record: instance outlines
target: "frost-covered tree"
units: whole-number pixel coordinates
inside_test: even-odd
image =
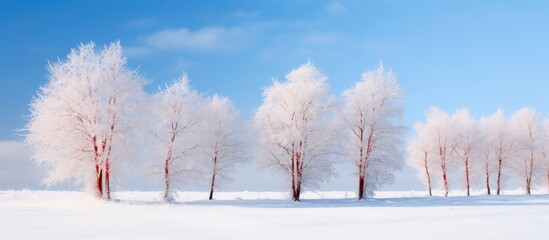
[[[122,53],[122,48],[119,42],[114,42],[97,53],[94,43],[83,44],[69,53],[66,60],[48,65],[49,82],[41,88],[38,95],[32,102],[30,120],[27,126],[28,134],[26,139],[34,153],[34,159],[49,170],[45,183],[52,184],[72,179],[78,183],[83,184],[90,190],[94,191],[98,198],[110,199],[111,172],[117,167],[121,167],[118,162],[129,157],[135,150],[130,147],[135,135],[136,114],[142,94],[143,81],[136,72],[126,68],[126,60]]]
[[[264,98],[263,103],[256,112],[254,118],[257,133],[259,137],[259,144],[264,152],[263,156],[268,166],[286,175],[290,182],[292,199],[299,202],[302,186],[309,186],[313,187],[321,181],[330,179],[334,174],[332,164],[332,159],[334,144],[332,144],[333,136],[328,120],[332,107],[327,94],[328,90],[327,77],[318,70],[314,65],[309,62],[303,65],[287,74],[285,82],[274,81],[272,85],[266,88],[263,94]]]
[[[482,161],[484,166],[483,169],[484,174],[486,191],[487,195],[491,195],[491,183],[492,175],[498,170],[494,167],[498,165],[493,150],[494,141],[495,143],[497,140],[497,136],[494,132],[495,130],[491,125],[492,123],[489,117],[482,117],[479,121],[478,125],[479,127],[479,141],[477,142],[479,151],[479,157]]]
[[[362,78],[354,87],[347,90],[343,94],[345,103],[342,120],[343,127],[345,131],[345,139],[349,161],[355,165],[358,178],[358,199],[373,195],[373,191],[383,184],[393,181],[395,171],[400,170],[403,162],[403,141],[402,136],[404,128],[400,123],[402,115],[402,102],[404,95],[398,84],[396,75],[390,71],[385,71],[382,62],[377,69],[363,73]]]
[[[546,177],[546,181],[548,188],[548,193],[549,191],[549,120],[544,120],[543,123],[545,131],[544,133],[544,137],[542,141],[541,148],[542,166],[542,170],[541,175],[545,177]]]
[[[209,200],[213,199],[214,191],[223,180],[230,180],[230,174],[236,164],[245,160],[244,155],[244,149],[246,146],[244,131],[244,126],[240,119],[238,111],[233,104],[228,98],[215,95],[207,102],[204,111],[204,119],[200,125],[199,135],[197,137],[201,139],[199,146],[200,154],[200,159],[199,163],[209,179],[210,187]]]
[[[185,74],[178,79],[155,94],[152,112],[154,116],[154,126],[152,133],[157,145],[155,157],[158,157],[158,165],[154,170],[155,173],[162,174],[164,181],[164,186],[163,199],[167,202],[173,201],[177,188],[175,185],[180,183],[185,177],[189,177],[189,173],[194,169],[196,165],[199,142],[197,136],[200,134],[198,126],[203,117],[201,111],[203,104],[201,97],[198,93],[189,86],[189,80]]]
[[[517,178],[518,182],[523,182],[527,194],[531,194],[532,183],[536,175],[538,175],[543,165],[543,149],[544,141],[546,141],[545,128],[538,113],[534,110],[527,108],[523,108],[516,112],[510,119],[512,129],[513,129],[517,142],[516,148],[517,150],[511,162],[511,165]]]
[[[490,116],[486,118],[487,124],[490,128],[489,132],[492,134],[491,139],[492,139],[491,144],[492,152],[496,161],[496,170],[497,176],[496,180],[497,186],[497,195],[500,195],[501,191],[502,181],[502,177],[504,172],[509,166],[512,157],[517,150],[517,145],[516,138],[511,128],[508,120],[506,119],[502,110],[498,109],[497,111]]]
[[[438,166],[435,161],[434,155],[435,156],[431,150],[433,140],[431,140],[432,134],[428,130],[425,123],[417,122],[419,123],[414,124],[414,129],[416,134],[410,141],[408,148],[408,163],[411,167],[417,171],[419,178],[423,181],[427,188],[429,196],[432,196],[432,184],[433,174],[438,173]]]
[[[456,111],[452,116],[452,130],[455,134],[455,141],[454,150],[456,161],[461,163],[463,167],[466,190],[467,196],[470,196],[471,178],[477,167],[478,159],[479,133],[477,125],[474,119],[470,115],[468,110],[464,109]]]
[[[447,113],[437,108],[431,108],[428,113],[425,124],[428,132],[432,133],[430,145],[431,153],[436,155],[440,171],[442,183],[446,197],[448,196],[449,188],[448,179],[449,175],[453,170],[454,165],[452,154],[455,147],[456,138],[452,126],[452,117]]]

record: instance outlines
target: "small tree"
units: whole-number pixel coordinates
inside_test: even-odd
[[[527,195],[531,193],[532,183],[537,173],[541,171],[543,164],[543,147],[546,136],[545,133],[546,131],[539,115],[536,111],[528,108],[523,108],[515,113],[510,120],[512,129],[517,140],[517,149],[516,153],[513,157],[511,164],[519,181],[523,181]]]
[[[436,162],[436,158],[433,158],[434,155],[431,149],[432,145],[431,139],[432,135],[426,127],[425,123],[417,122],[414,127],[416,134],[411,140],[408,147],[408,151],[409,159],[408,164],[414,169],[418,172],[418,176],[424,183],[427,187],[429,196],[432,196],[432,184],[433,174],[437,173]]]
[[[448,178],[454,166],[453,162],[452,153],[455,146],[456,138],[452,128],[452,118],[446,113],[437,108],[431,108],[427,115],[427,119],[425,123],[428,132],[433,135],[431,137],[430,148],[433,154],[435,154],[439,164],[442,183],[445,192],[444,196],[447,197],[449,190]]]
[[[201,109],[203,105],[201,98],[198,93],[189,87],[189,80],[185,74],[178,79],[155,94],[155,103],[153,108],[155,127],[152,131],[156,142],[158,146],[157,151],[157,155],[161,160],[161,164],[155,169],[155,173],[162,173],[164,181],[164,188],[163,199],[167,202],[173,201],[176,189],[175,185],[183,178],[182,173],[190,173],[196,165],[197,149],[199,147],[198,132],[198,125],[202,118]]]
[[[201,138],[200,145],[201,160],[200,163],[205,171],[209,173],[210,187],[209,200],[213,199],[214,191],[222,180],[230,180],[229,174],[236,164],[245,160],[243,149],[245,147],[244,136],[244,127],[239,117],[239,112],[228,98],[215,95],[206,103],[204,114],[205,118],[201,125],[198,138]]]
[[[542,122],[545,130],[544,135],[544,136],[541,142],[541,148],[542,166],[542,170],[541,175],[547,178],[546,180],[548,185],[548,194],[549,192],[549,120],[546,120]]]
[[[508,120],[506,120],[502,110],[498,109],[496,112],[487,118],[488,126],[492,129],[488,131],[493,134],[491,137],[492,138],[491,145],[492,151],[496,160],[497,172],[497,195],[500,195],[501,191],[502,181],[503,177],[502,176],[505,170],[505,169],[509,167],[509,162],[512,156],[516,153],[517,149],[517,143],[516,138],[509,124]]]
[[[488,117],[482,117],[479,121],[479,139],[478,143],[479,153],[479,158],[483,159],[485,183],[486,191],[487,195],[491,195],[491,185],[490,181],[493,173],[497,171],[497,169],[493,167],[497,165],[497,163],[493,147],[495,142],[497,141],[496,134],[494,134],[495,129],[491,126],[492,120]]]
[[[314,65],[309,62],[292,71],[286,75],[286,82],[275,82],[264,90],[264,98],[263,103],[258,109],[254,117],[257,132],[259,136],[259,142],[268,166],[286,175],[290,181],[292,199],[299,202],[302,185],[309,186],[316,186],[320,181],[327,180],[333,176],[332,159],[334,144],[332,144],[333,136],[327,117],[332,109],[327,94],[328,90],[327,77],[318,70]]]
[[[110,186],[111,172],[117,161],[126,159],[134,152],[130,144],[134,138],[136,120],[135,113],[139,106],[138,102],[141,98],[143,82],[136,72],[125,68],[126,60],[122,54],[122,48],[119,42],[108,45],[100,53],[96,52],[94,43],[83,44],[77,49],[73,49],[67,57],[67,61],[49,64],[49,83],[41,88],[38,96],[32,101],[30,120],[27,127],[29,133],[26,140],[33,150],[35,160],[49,169],[48,176],[45,181],[48,185],[71,179],[83,184],[89,189],[93,189],[98,198],[110,199]]]
[[[459,110],[452,116],[453,120],[452,128],[454,128],[453,131],[456,135],[456,139],[454,151],[457,161],[462,163],[464,172],[465,183],[467,196],[470,196],[471,180],[472,174],[475,170],[478,159],[478,154],[479,136],[478,138],[479,133],[476,122],[471,117],[468,110],[462,109],[464,110]]]
[[[363,73],[362,80],[353,87],[344,92],[345,104],[342,121],[346,132],[346,145],[350,162],[355,164],[358,177],[358,199],[372,195],[374,190],[385,183],[393,181],[395,171],[400,170],[403,160],[403,144],[402,135],[404,127],[400,123],[402,112],[401,102],[404,96],[398,84],[396,75],[392,72],[385,71],[382,62],[377,69]]]

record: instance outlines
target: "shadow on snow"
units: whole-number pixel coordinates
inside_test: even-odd
[[[493,196],[473,196],[467,197],[463,196],[441,197],[409,197],[387,198],[369,198],[364,200],[348,199],[305,199],[298,202],[294,202],[290,200],[281,199],[225,200],[201,200],[179,201],[168,203],[162,201],[146,200],[127,200],[118,198],[112,200],[116,203],[146,205],[198,206],[207,207],[224,206],[250,208],[342,208],[365,207],[448,207],[471,206],[549,206],[549,195],[505,195]]]

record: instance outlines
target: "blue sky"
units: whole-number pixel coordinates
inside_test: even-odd
[[[188,74],[194,87],[203,92],[222,94],[232,98],[247,119],[260,103],[262,88],[309,59],[329,77],[333,95],[339,96],[344,89],[353,85],[363,71],[375,68],[380,59],[399,76],[399,80],[406,94],[404,123],[410,125],[422,118],[429,106],[438,106],[448,111],[467,106],[475,116],[487,115],[500,106],[510,113],[524,106],[534,107],[545,116],[549,111],[546,92],[549,86],[549,5],[544,1],[411,1],[395,0],[363,1],[316,1],[310,0],[280,1],[61,1],[1,1],[0,7],[0,141],[19,141],[23,139],[16,130],[24,126],[29,104],[40,85],[46,84],[46,63],[62,58],[81,42],[95,41],[100,46],[119,39],[126,51],[129,65],[138,70],[151,81],[147,88],[149,92],[184,73]],[[406,169],[397,180],[395,188],[422,188],[413,178],[412,173]],[[4,168],[0,173],[0,179],[6,179],[9,163],[5,153],[0,162]],[[17,183],[3,184],[7,186],[27,186]]]

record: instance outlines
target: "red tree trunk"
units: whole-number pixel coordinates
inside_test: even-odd
[[[102,169],[96,163],[96,194],[97,198],[102,199],[103,195],[102,180]]]
[[[111,199],[110,188],[110,167],[109,158],[106,159],[105,168],[105,180],[104,184],[105,192],[104,190],[105,198],[103,199],[107,200],[109,200]]]
[[[169,159],[166,159],[165,162],[164,174],[165,188],[163,199],[166,202],[171,201],[170,196],[170,189],[169,172]]]
[[[490,175],[489,174],[489,165],[487,160],[486,165],[486,185],[487,195],[491,195],[491,192],[489,179]]]
[[[99,163],[99,149],[97,143],[97,139],[95,135],[93,138],[92,136],[92,141],[94,152],[95,173],[96,180],[95,185],[96,197],[100,200],[103,196],[103,192],[102,185],[103,187],[102,176],[102,169]]]

